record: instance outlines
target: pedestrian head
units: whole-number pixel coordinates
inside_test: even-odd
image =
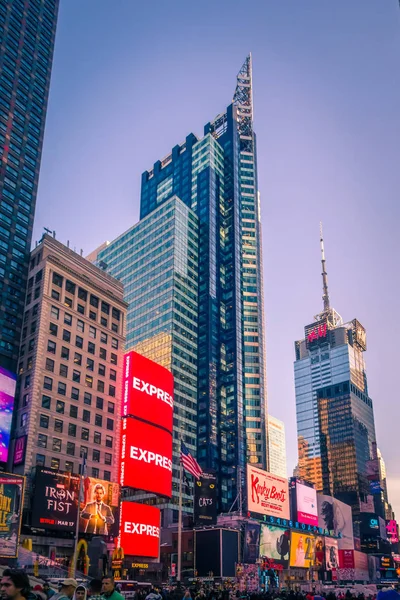
[[[1,581],[1,591],[3,598],[9,600],[13,599],[17,600],[22,597],[27,598],[30,591],[30,586],[29,579],[25,572],[15,569],[4,569]]]
[[[102,579],[102,593],[103,593],[107,596],[112,594],[114,590],[114,580],[112,576],[104,576]]]

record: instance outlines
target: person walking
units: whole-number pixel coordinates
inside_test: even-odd
[[[52,596],[52,600],[70,600],[73,598],[75,591],[78,586],[78,584],[76,580],[72,578],[68,578],[60,583],[60,592]]]
[[[28,576],[22,571],[14,569],[5,569],[2,574],[0,586],[2,596],[4,600],[25,600],[28,598],[30,591],[30,584]]]
[[[125,600],[123,596],[115,589],[115,585],[113,577],[109,576],[104,576],[102,579],[102,593],[103,597],[109,600]]]

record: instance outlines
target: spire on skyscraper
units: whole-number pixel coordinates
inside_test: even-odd
[[[328,289],[328,282],[326,268],[326,262],[324,248],[324,242],[323,235],[322,222],[320,222],[320,236],[321,258],[322,269],[323,291],[323,301],[324,311],[329,311],[330,307],[330,303]]]
[[[237,84],[233,98],[233,102],[237,109],[237,117],[238,127],[241,144],[241,150],[253,152],[253,106],[252,83],[252,57],[250,52],[244,62],[237,76]]]

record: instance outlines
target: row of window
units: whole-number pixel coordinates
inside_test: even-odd
[[[55,411],[60,414],[65,414],[65,402],[59,399],[55,399]],[[47,395],[42,395],[42,407],[51,410],[52,401],[53,399]],[[103,397],[96,397],[96,408],[100,410],[105,410],[104,401]],[[110,414],[115,414],[115,402],[107,401],[107,412]],[[84,395],[84,404],[91,406],[92,404],[92,394],[85,392]],[[72,388],[71,399],[79,401],[79,390],[76,388]],[[78,416],[78,407],[71,405],[70,408],[70,416],[77,418]],[[23,407],[27,406],[29,402],[29,394],[25,394],[23,397]],[[85,414],[90,411],[88,411],[84,411],[83,420],[90,423],[90,412],[89,415],[89,421]]]
[[[38,466],[46,466],[46,458],[44,454],[37,453],[36,456],[36,460],[35,464]],[[55,457],[51,457],[50,463],[50,467],[56,470],[60,470],[60,459]],[[64,470],[68,472],[74,473],[74,463],[70,461],[65,461],[65,466]],[[92,467],[90,472],[92,477],[99,478],[100,472],[97,467]],[[107,481],[111,481],[111,472],[104,469],[103,479]],[[81,452],[85,448],[81,446]],[[79,473],[81,467],[79,464]]]
[[[38,436],[37,446],[41,448],[47,449],[49,444],[48,443],[51,439],[51,448],[53,452],[62,452],[62,439],[55,437],[51,437],[49,441],[49,436],[39,433]],[[75,442],[67,441],[66,444],[66,454],[71,456],[75,456],[76,448]],[[93,462],[100,462],[101,456],[101,450],[93,449],[91,458]],[[112,454],[105,451],[104,456],[104,465],[112,465]]]
[[[47,371],[54,372],[55,362],[52,358],[46,358],[45,367]],[[81,372],[73,368],[72,375],[72,380],[77,383],[81,383]],[[68,377],[68,365],[61,364],[59,368],[59,374],[64,377]],[[56,354],[56,343],[49,339],[47,349],[51,354]],[[86,369],[90,371],[94,372],[94,361],[88,357],[86,360]],[[103,364],[98,364],[98,374],[101,376],[105,376],[106,372],[106,366]],[[80,365],[82,364],[82,355],[78,353],[75,353],[74,363]],[[69,356],[69,349],[62,346],[61,354],[63,358]],[[110,380],[116,381],[116,372],[114,369],[110,369]],[[104,382],[98,382],[99,386],[104,388]],[[28,360],[28,369],[29,367],[29,358]]]
[[[66,342],[71,343],[72,336],[70,331],[66,329],[62,329],[62,340]],[[50,322],[49,327],[49,331],[51,335],[58,336],[58,332],[59,326],[55,323]],[[95,354],[96,345],[92,342],[88,342],[87,349],[89,353]],[[83,348],[83,338],[80,336],[76,336],[75,341],[75,345],[80,348]],[[112,337],[111,345],[113,349],[118,349],[119,346],[118,339]],[[84,332],[84,325],[83,321],[78,320],[77,327],[78,332]],[[100,340],[101,342],[106,343],[107,335],[101,331]],[[96,338],[96,331],[94,327],[91,329],[94,331],[89,331],[89,335],[94,339]],[[115,362],[112,364],[117,364],[117,355],[111,353],[111,358],[115,357],[114,358]],[[68,325],[70,315],[66,315]],[[106,349],[103,349],[103,353],[106,357]]]
[[[99,332],[99,338],[101,342],[106,344],[108,341],[108,334],[102,331],[98,331],[95,327],[90,325],[88,330],[90,338],[96,339]],[[51,317],[55,319],[55,320],[59,320],[60,312],[59,308],[53,305],[51,307]],[[76,327],[77,331],[84,333],[85,331],[85,323],[81,319],[77,319]],[[68,313],[64,313],[64,324],[72,326],[73,320],[73,316]],[[113,349],[118,349],[118,339],[114,338],[111,338],[111,344]],[[105,327],[108,325],[102,323]],[[116,332],[118,329],[116,327]]]

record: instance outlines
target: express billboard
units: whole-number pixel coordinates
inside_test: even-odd
[[[317,494],[315,489],[300,483],[296,481],[296,497],[297,517],[297,521],[307,525],[318,526],[318,515]]]
[[[120,486],[131,487],[165,496],[170,498],[172,494],[172,436],[169,432],[131,417],[127,417],[122,420],[121,447],[120,476]]]
[[[194,482],[194,525],[215,525],[217,522],[217,479],[214,474],[203,472],[200,478]]]
[[[319,519],[318,526],[324,530],[332,531],[338,539],[339,549],[354,549],[352,510],[350,506],[330,496],[324,495],[318,495],[317,499],[318,515]]]
[[[17,378],[15,374],[1,367],[0,368],[0,462],[7,462],[10,442],[10,436],[12,421],[16,383]]]
[[[292,531],[291,535],[290,556],[290,567],[310,568],[314,564],[315,552],[315,545],[316,539],[314,535]]]
[[[153,506],[126,501],[121,503],[120,508],[120,530],[118,542],[119,547],[124,548],[124,555],[145,557],[158,558],[159,554],[160,540],[160,510]]]
[[[157,363],[131,350],[124,357],[122,417],[134,416],[166,429],[172,433],[173,419],[173,402],[174,380],[171,372]]]
[[[333,538],[325,537],[325,567],[327,571],[331,571],[335,569],[339,568],[339,554],[338,543],[337,539]]]
[[[33,498],[32,517],[32,527],[75,532],[78,510],[79,482],[80,477],[69,473],[64,473],[41,467],[36,468],[35,490]]]
[[[23,506],[24,482],[24,477],[11,475],[6,473],[0,473],[0,557],[5,558],[16,558],[18,555],[18,548]]]
[[[284,519],[290,519],[290,505],[287,479],[272,474],[247,464],[247,501],[248,511],[252,512],[276,517]]]
[[[120,488],[119,484],[86,476],[83,480],[83,501],[80,508],[80,517],[79,530],[84,533],[99,535],[109,535],[117,537],[118,533],[119,505],[119,492]]]
[[[262,524],[261,527],[260,546],[259,557],[268,559],[269,562],[268,567],[273,569],[282,568],[286,569],[289,565],[290,549],[290,530],[266,524]]]

